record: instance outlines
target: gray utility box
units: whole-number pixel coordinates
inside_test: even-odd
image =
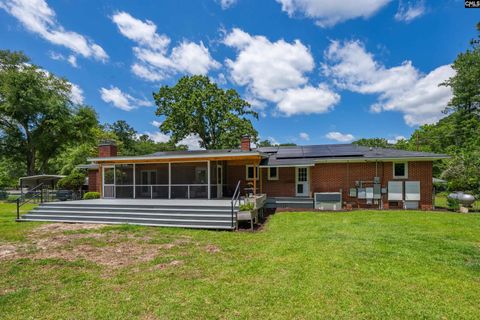
[[[323,192],[321,193],[314,193],[314,199],[315,209],[326,210],[341,210],[342,208],[342,194],[339,192]]]

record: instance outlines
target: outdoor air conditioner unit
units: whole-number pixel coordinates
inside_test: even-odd
[[[341,192],[322,192],[320,193],[315,193],[314,195],[315,209],[324,210],[341,210],[342,208],[342,196]]]

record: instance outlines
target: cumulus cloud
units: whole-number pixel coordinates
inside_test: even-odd
[[[321,27],[330,27],[336,24],[350,19],[361,18],[367,19],[392,0],[345,0],[341,1],[323,0],[276,0],[282,5],[282,10],[290,16],[294,16],[298,14],[314,20],[317,25]]]
[[[177,73],[200,74],[205,75],[212,69],[220,68],[220,64],[212,58],[209,51],[202,42],[196,43],[188,41],[184,41],[169,50],[171,40],[168,36],[157,33],[157,26],[151,21],[147,20],[143,21],[135,18],[126,12],[117,12],[112,16],[112,20],[117,26],[120,33],[137,44],[133,49],[133,51],[137,61],[132,65],[131,69],[134,74],[143,79],[149,81],[158,81]]]
[[[128,94],[123,92],[117,87],[111,86],[109,89],[101,87],[100,91],[101,97],[103,101],[107,102],[120,109],[126,111],[130,111],[137,108],[141,106],[150,106],[151,104],[149,101],[136,98]]]
[[[406,140],[407,138],[405,136],[399,135],[387,140],[388,143],[391,144],[395,144],[399,141],[402,140]]]
[[[150,124],[153,126],[159,128],[162,123],[162,122],[154,120],[154,122],[153,120]]]
[[[83,104],[84,102],[83,90],[77,85],[72,83],[70,83],[71,87],[71,91],[70,96],[71,101],[75,104]]]
[[[283,96],[278,105],[278,110],[285,115],[290,116],[296,114],[302,114],[325,113],[331,110],[340,100],[340,96],[336,93],[332,91],[325,85],[321,85],[317,87],[307,86],[300,88],[289,89],[285,91]]]
[[[0,7],[18,20],[28,30],[40,36],[51,43],[65,47],[77,54],[87,58],[92,58],[104,62],[108,60],[108,56],[102,47],[97,44],[83,35],[72,31],[65,30],[63,26],[56,21],[56,14],[54,10],[50,8],[45,0],[0,0]]]
[[[69,63],[72,67],[77,68],[79,67],[77,63],[77,59],[76,56],[72,55],[70,55],[67,57],[59,53],[51,51],[49,54],[50,58],[54,60],[61,61],[65,61]]]
[[[200,150],[204,149],[200,147],[200,138],[197,136],[199,135],[191,134],[177,143],[177,146],[182,145],[186,145],[189,151],[190,150]],[[165,143],[170,141],[170,135],[165,134],[159,131],[153,132],[148,131],[144,131],[143,134],[147,135],[149,138],[158,143]],[[162,123],[155,121],[154,120],[151,124],[158,123],[157,127]]]
[[[421,0],[420,1],[404,3],[404,1],[400,1],[398,10],[395,15],[395,19],[398,21],[409,22],[415,19],[420,17],[425,14],[426,10],[425,1]]]
[[[450,88],[438,85],[455,74],[453,69],[448,65],[441,66],[425,75],[415,68],[409,60],[398,66],[388,68],[376,61],[371,53],[367,52],[363,44],[359,41],[348,41],[344,43],[333,41],[325,53],[327,63],[323,64],[322,68],[325,75],[331,77],[335,85],[343,89],[364,94],[378,94],[378,101],[371,106],[372,112],[391,111],[398,111],[404,113],[404,121],[411,126],[436,122],[443,116],[442,111],[446,106],[452,95]]]
[[[308,133],[302,132],[299,135],[300,139],[307,141],[311,140],[310,139],[310,137]]]
[[[340,132],[330,132],[325,135],[325,137],[328,139],[333,140],[339,142],[350,142],[354,140],[356,138],[351,134],[344,134]]]
[[[288,116],[301,113],[318,113],[327,112],[339,101],[340,97],[329,89],[324,83],[315,87],[309,84],[307,73],[311,72],[315,66],[313,57],[309,49],[299,39],[289,43],[282,39],[274,42],[263,36],[253,36],[236,27],[224,37],[224,44],[237,50],[237,55],[235,59],[226,59],[226,64],[229,69],[230,77],[234,83],[247,87],[247,100],[256,108],[262,110],[266,107],[266,102],[276,103],[279,112]]]

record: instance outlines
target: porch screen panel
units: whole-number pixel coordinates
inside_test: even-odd
[[[135,190],[136,194],[136,198],[153,199],[168,199],[168,163],[162,163],[160,164],[137,164],[135,170],[135,182],[136,188]]]
[[[207,192],[208,186],[208,168],[206,162],[191,162],[187,163],[171,163],[171,198],[207,198],[208,196]]]
[[[133,164],[127,164],[123,165],[115,165],[115,182],[116,198],[133,198]]]

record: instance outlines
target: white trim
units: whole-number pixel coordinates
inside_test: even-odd
[[[392,163],[392,171],[393,179],[408,179],[408,162],[406,161],[395,161],[393,162]],[[396,176],[395,173],[395,165],[398,164],[404,164],[405,166],[404,171],[405,171],[403,176]]]
[[[272,181],[277,180],[279,180],[279,167],[268,167],[267,172],[267,176],[268,180]],[[271,174],[271,169],[274,168],[276,169],[276,176],[272,177]]]
[[[422,157],[388,158],[349,158],[337,159],[333,158],[327,159],[320,159],[312,160],[316,163],[353,163],[374,162],[390,162],[395,161],[399,162],[412,161],[432,161],[442,159],[447,159],[451,156],[439,156],[437,157]]]
[[[211,163],[209,159],[207,162],[207,185],[208,183],[207,192],[208,193],[207,197],[210,201],[211,198],[211,181],[210,183],[211,174],[210,169],[211,171]]]
[[[251,178],[248,177],[248,168],[251,167],[256,167],[257,169],[257,173],[258,173],[259,169],[259,167],[257,166],[247,164],[246,166],[245,164],[245,172],[246,180],[249,181],[253,181],[254,179],[253,177]],[[256,177],[257,178],[255,180],[259,181],[259,174],[258,174],[255,175],[255,170],[254,172],[254,177]]]
[[[298,196],[308,196],[310,192],[310,168],[308,167],[296,167],[295,170],[295,195]],[[298,174],[299,169],[302,169],[300,168],[304,168],[307,170],[306,175],[306,177],[307,181],[305,181],[299,182],[298,179],[299,175]],[[297,187],[299,183],[302,183],[304,186],[304,192],[300,194],[296,191],[298,190]]]
[[[87,161],[93,162],[100,161],[112,161],[119,160],[117,161],[136,160],[144,160],[167,159],[178,159],[201,158],[205,158],[228,157],[234,157],[257,156],[263,156],[263,154],[259,152],[231,152],[233,153],[203,154],[191,154],[175,155],[153,156],[138,156],[116,157],[105,157],[87,158]],[[197,160],[195,161],[202,162],[207,160]]]

